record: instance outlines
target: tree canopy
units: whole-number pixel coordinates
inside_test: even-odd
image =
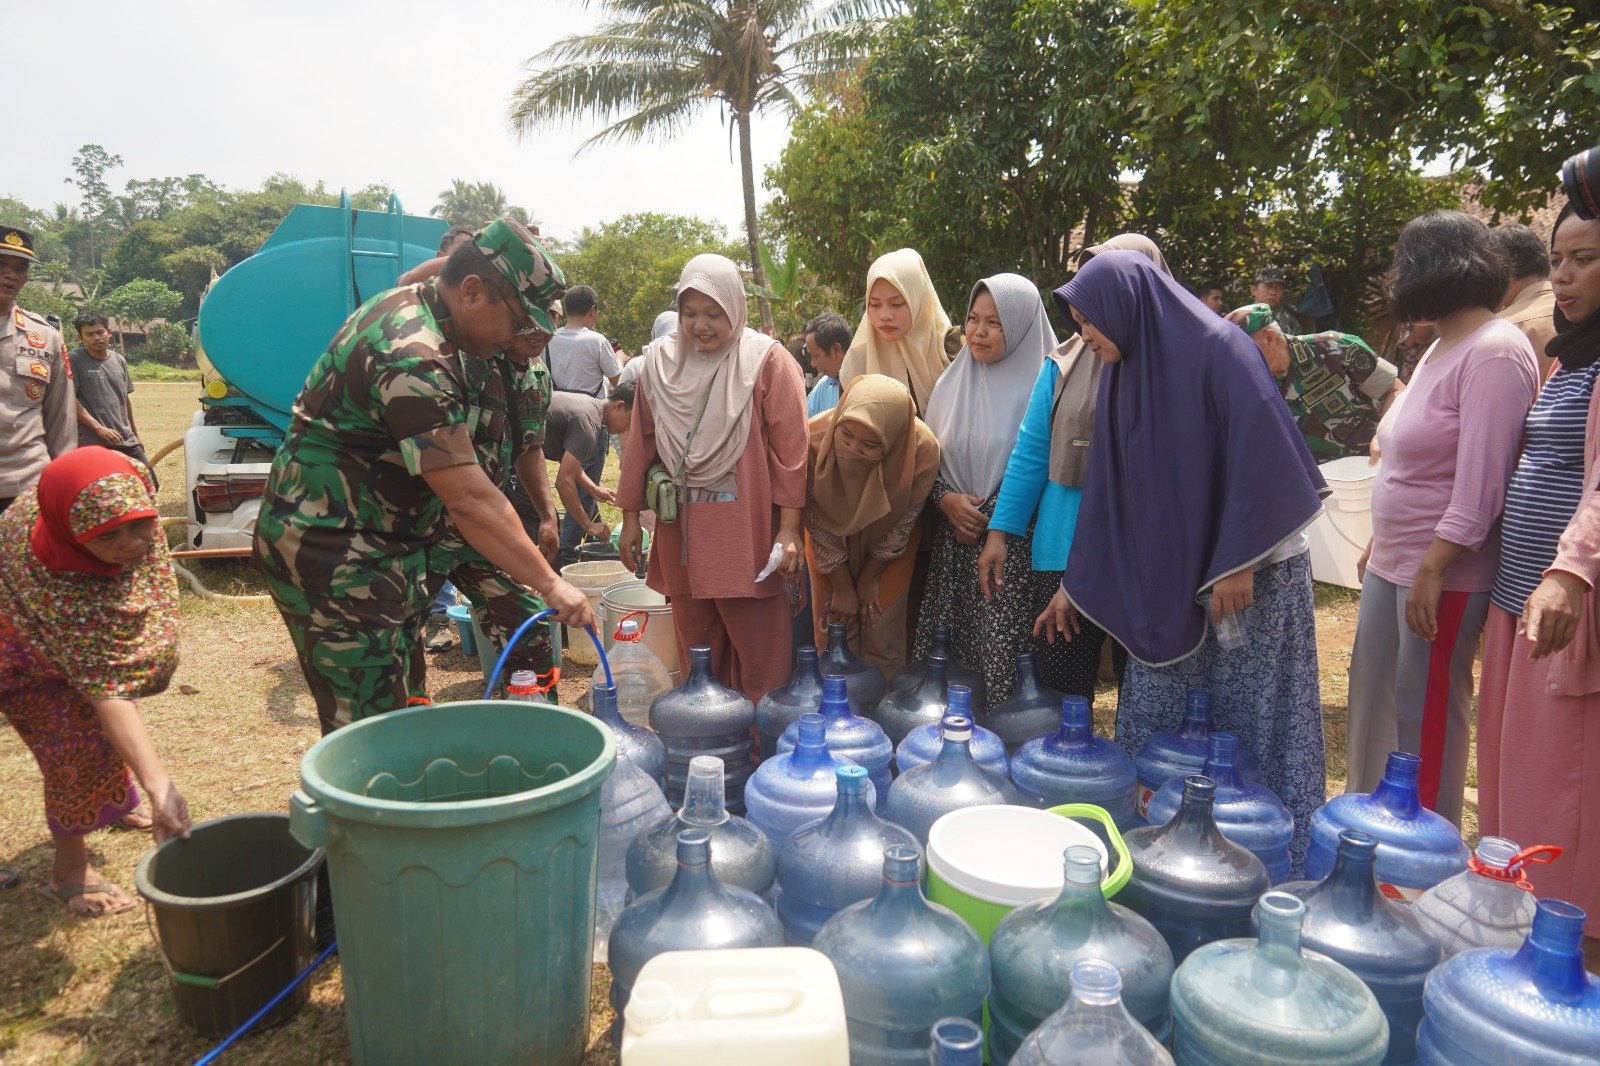
[[[945,299],[960,301],[977,275],[1018,269],[1046,288],[1062,283],[1079,248],[1127,227],[1155,236],[1186,281],[1221,280],[1238,299],[1251,270],[1272,261],[1300,274],[1319,264],[1342,317],[1356,320],[1404,222],[1425,208],[1459,204],[1462,185],[1471,181],[1481,202],[1515,219],[1548,200],[1561,159],[1594,140],[1591,116],[1600,110],[1600,4],[1331,0],[1288,6],[1263,0],[998,0],[981,6],[950,0],[916,0],[883,32],[861,74],[800,114],[780,161],[768,171],[773,216],[790,246],[828,284],[854,293],[873,256],[904,244],[920,248]]]

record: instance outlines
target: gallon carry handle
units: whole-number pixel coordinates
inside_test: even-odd
[[[1130,881],[1133,870],[1131,857],[1114,820],[1106,810],[1096,805],[1080,803],[1072,803],[1049,808],[1050,812],[1064,817],[1089,819],[1103,825],[1117,857],[1117,864],[1102,883],[1102,894],[1108,899],[1112,897]]]
[[[693,1016],[719,1020],[730,1019],[753,1019],[776,1016],[795,1007],[805,999],[804,990],[791,978],[775,976],[769,977],[717,978],[707,983],[696,998],[691,1010]]]

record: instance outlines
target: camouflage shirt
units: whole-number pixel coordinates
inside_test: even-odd
[[[426,603],[426,548],[440,528],[444,506],[420,475],[475,461],[466,390],[448,312],[434,280],[384,292],[367,301],[346,322],[311,370],[295,404],[290,429],[274,460],[256,526],[255,553],[281,609],[291,613],[357,620],[392,619]]]
[[[1351,455],[1366,455],[1382,413],[1381,402],[1399,376],[1395,367],[1381,358],[1360,338],[1334,331],[1311,335],[1286,337],[1291,360],[1288,371],[1278,383],[1312,453],[1320,462]]]
[[[493,483],[503,487],[513,472],[516,459],[525,451],[541,449],[552,390],[550,375],[542,359],[532,359],[522,366],[502,354],[489,361],[462,357],[460,364],[464,374],[467,393],[468,419],[478,460]],[[513,395],[507,398],[507,383]]]

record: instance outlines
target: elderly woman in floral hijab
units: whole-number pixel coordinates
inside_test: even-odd
[[[165,773],[137,711],[136,699],[164,691],[177,665],[177,588],[145,472],[127,457],[102,447],[86,447],[63,455],[46,466],[39,481],[0,516],[0,707],[36,758],[44,778],[46,820],[56,848],[50,883],[40,889],[80,917],[96,917],[133,908],[133,900],[90,868],[85,834],[122,819],[140,803],[134,774],[149,796],[156,840],[188,835],[190,822],[184,800]]]

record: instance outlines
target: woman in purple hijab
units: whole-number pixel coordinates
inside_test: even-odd
[[[1217,728],[1235,733],[1257,756],[1264,784],[1278,794],[1295,817],[1294,870],[1300,876],[1310,814],[1325,800],[1324,759],[1312,589],[1305,531],[1317,516],[1326,487],[1263,360],[1248,337],[1135,252],[1109,252],[1093,258],[1063,290],[1074,323],[1106,369],[1100,383],[1081,511],[1060,594],[1040,618],[1036,628],[1047,637],[1070,637],[1078,612],[1122,642],[1131,658],[1119,698],[1117,741],[1135,754],[1152,733],[1178,725],[1188,689],[1211,692]],[[1246,634],[1242,647],[1222,648],[1212,627],[1240,614]]]

